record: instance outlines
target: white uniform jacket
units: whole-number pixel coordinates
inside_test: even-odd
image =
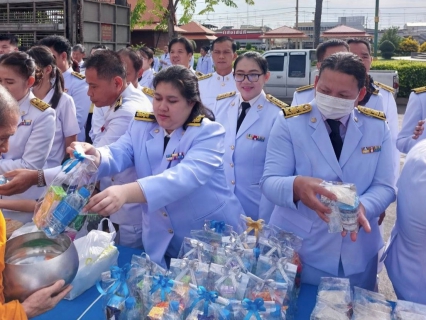
[[[229,92],[233,91],[237,91],[235,82],[232,72],[225,76],[220,76],[215,72],[212,74],[207,74],[198,78],[201,100],[206,107],[213,110],[216,103],[216,99],[218,95]]]

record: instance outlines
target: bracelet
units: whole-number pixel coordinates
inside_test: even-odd
[[[39,169],[38,171],[37,169],[38,176],[38,180],[36,181],[38,181],[37,185],[38,187],[42,187],[46,186],[45,177],[44,179],[44,174],[43,170]]]

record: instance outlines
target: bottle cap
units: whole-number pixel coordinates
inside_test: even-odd
[[[134,297],[128,297],[125,302],[125,305],[126,309],[133,309],[135,307],[136,303],[136,301]]]
[[[81,187],[78,191],[79,194],[84,198],[88,198],[90,195],[90,191],[84,187]]]

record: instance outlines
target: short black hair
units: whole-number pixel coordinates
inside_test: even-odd
[[[348,45],[352,44],[364,44],[367,48],[370,55],[371,55],[371,46],[370,42],[364,39],[354,38],[352,39],[347,40]]]
[[[125,47],[127,48],[120,49],[118,52],[119,55],[127,56],[130,60],[131,62],[132,60],[133,67],[136,72],[140,71],[141,68],[143,63],[141,55],[134,49],[130,47]]]
[[[78,51],[81,53],[85,53],[85,47],[81,44],[76,44],[72,49],[73,52]]]
[[[126,70],[123,62],[122,62],[118,53],[111,50],[100,50],[96,52],[96,54],[92,55],[85,61],[86,71],[91,68],[95,69],[97,72],[97,77],[107,80],[111,80],[116,76],[120,77],[124,80],[126,80]]]
[[[139,48],[139,51],[143,58],[144,54],[148,59],[154,59],[154,51],[153,49],[145,46]],[[151,64],[151,67],[155,66],[154,65],[154,60],[153,60]]]
[[[247,58],[245,59],[250,59],[257,63],[262,72],[262,74],[266,74],[268,71],[268,65],[267,61],[260,53],[253,51],[248,51],[241,55],[239,55],[235,61],[234,66],[234,70],[236,70],[238,64],[242,59]]]
[[[329,69],[335,71],[354,76],[358,83],[358,90],[365,86],[366,74],[366,69],[361,59],[356,55],[352,53],[348,52],[338,52],[324,59],[321,65],[319,72],[319,79],[322,73],[325,69]]]
[[[96,45],[92,47],[90,51],[92,52],[94,50],[100,50],[98,49],[103,50],[108,50],[108,48],[104,45]]]
[[[333,47],[344,46],[349,52],[349,48],[348,43],[343,40],[339,39],[330,39],[318,45],[317,49],[316,50],[317,61],[320,62],[322,62],[324,60],[324,56],[327,49]]]
[[[171,49],[171,48],[174,44],[179,43],[183,44],[187,53],[194,53],[194,47],[190,40],[184,37],[179,37],[171,40],[168,45],[168,50],[170,53]]]
[[[172,86],[176,88],[185,99],[190,102],[194,102],[194,105],[188,118],[183,125],[183,129],[186,130],[189,123],[199,115],[203,115],[214,122],[215,118],[213,112],[205,106],[201,100],[197,77],[195,75],[191,70],[182,66],[175,65],[162,70],[154,77],[153,84],[154,90],[158,85],[158,84],[163,82],[172,84]]]
[[[0,41],[9,41],[10,44],[16,47],[18,47],[19,41],[18,37],[13,34],[0,34]]]
[[[217,43],[222,43],[228,41],[230,41],[232,44],[232,51],[235,53],[237,50],[237,46],[233,39],[231,37],[227,36],[221,36],[219,37],[213,41],[211,47],[213,51],[214,49],[214,45]]]
[[[71,44],[68,39],[62,36],[55,35],[51,35],[44,38],[39,41],[38,45],[43,45],[49,48],[53,48],[58,54],[62,54],[64,51],[67,55],[67,58],[70,59],[71,57]]]
[[[2,55],[0,58],[0,65],[11,68],[16,72],[23,78],[26,80],[30,78],[31,76],[35,76],[36,68],[35,60],[26,53],[17,51]]]

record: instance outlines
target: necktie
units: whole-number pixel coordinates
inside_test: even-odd
[[[340,135],[340,121],[331,119],[326,120],[329,125],[331,129],[330,138],[332,144],[337,160],[339,160],[343,145],[343,141]]]
[[[246,114],[247,110],[251,107],[249,103],[247,102],[242,102],[242,110],[240,115],[237,121],[237,127],[236,132],[238,132],[239,128],[241,125],[243,121],[246,116]]]
[[[168,136],[164,136],[164,146],[163,153],[164,153],[168,143],[170,139],[170,137]]]

